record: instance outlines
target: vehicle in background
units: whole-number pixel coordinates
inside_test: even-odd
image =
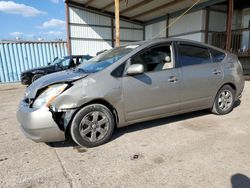
[[[23,131],[27,137],[37,142],[64,141],[69,134],[77,144],[89,147],[97,146],[106,142],[110,139],[115,129],[121,127],[140,122],[209,108],[213,113],[221,115],[227,114],[233,110],[234,104],[241,96],[244,86],[244,81],[242,67],[237,57],[231,53],[206,44],[187,40],[175,39],[156,39],[124,45],[107,51],[78,66],[75,70],[66,71],[67,73],[60,72],[48,75],[36,81],[27,88],[24,97],[19,106],[17,117]]]
[[[78,65],[92,58],[92,56],[86,55],[74,55],[72,56],[67,56],[60,58],[55,58],[52,63],[48,63],[48,65],[43,67],[39,67],[27,70],[21,73],[21,83],[24,85],[29,85],[36,80],[41,77],[48,74],[64,70],[74,68]]]

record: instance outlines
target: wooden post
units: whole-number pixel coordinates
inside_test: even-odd
[[[169,36],[169,27],[168,29],[169,25],[169,14],[167,14],[166,17],[166,38],[170,37]]]
[[[227,20],[227,24],[226,39],[226,50],[228,50],[229,51],[231,47],[231,43],[232,31],[232,20],[233,14],[234,4],[234,0],[228,0],[228,5]]]
[[[67,49],[68,55],[72,55],[71,52],[71,47],[70,34],[70,30],[69,15],[69,8],[68,1],[65,2],[66,7],[65,5],[66,11],[66,24],[67,38]]]
[[[206,15],[205,30],[205,43],[208,43],[209,31],[209,27],[210,13],[210,7],[206,8]]]
[[[116,47],[119,47],[120,45],[120,24],[119,9],[119,0],[114,0],[115,2],[115,20],[116,36]]]
[[[115,45],[114,44],[114,20],[112,16],[111,19],[111,37],[112,43],[112,47],[113,49]]]

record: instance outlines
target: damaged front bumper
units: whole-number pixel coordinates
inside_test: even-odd
[[[51,113],[48,108],[44,107],[39,109],[29,107],[29,104],[24,101],[21,101],[18,108],[17,114],[17,118],[20,124],[21,124],[21,128],[24,134],[30,139],[36,142],[49,142],[64,141],[65,139],[65,132],[61,130],[60,129],[57,124],[54,120]]]

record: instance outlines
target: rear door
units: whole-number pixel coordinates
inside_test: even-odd
[[[214,94],[217,92],[218,88],[221,84],[222,80],[222,70],[219,64],[212,62],[210,53],[208,48],[199,45],[195,45],[192,43],[182,42],[177,43],[178,53],[178,60],[181,67],[181,79],[182,77],[181,85],[182,89],[181,96],[181,107],[183,110],[190,109],[204,108],[209,107],[213,98]]]

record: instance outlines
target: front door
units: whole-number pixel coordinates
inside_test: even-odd
[[[180,92],[179,71],[174,68],[174,60],[172,50],[170,45],[164,45],[151,48],[131,58],[131,64],[142,64],[144,67],[144,73],[139,75],[129,76],[123,77],[123,92],[124,104],[126,120],[129,121],[144,119],[149,119],[155,116],[171,114],[180,110],[179,106],[180,98]]]

